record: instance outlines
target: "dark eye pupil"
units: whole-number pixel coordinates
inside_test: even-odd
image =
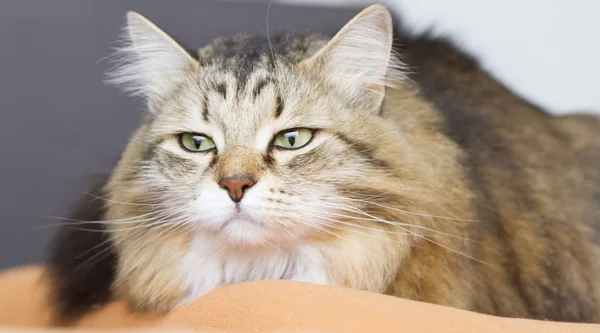
[[[298,132],[289,132],[284,134],[288,140],[289,144],[293,147],[295,145],[296,137],[298,134]]]
[[[200,136],[194,136],[193,138],[194,144],[197,150],[198,149],[199,149],[203,140],[204,139]]]

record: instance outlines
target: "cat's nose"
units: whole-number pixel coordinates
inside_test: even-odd
[[[221,178],[218,183],[220,187],[228,191],[230,197],[234,202],[238,203],[241,201],[245,191],[246,190],[254,185],[255,181],[250,177],[246,176],[247,177],[225,178]]]

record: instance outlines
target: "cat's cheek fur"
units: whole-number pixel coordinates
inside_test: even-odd
[[[392,235],[374,225],[369,231],[359,227],[353,232],[349,230],[339,233],[339,237],[324,244],[321,249],[327,269],[327,273],[330,283],[334,285],[380,293],[392,293],[390,287],[397,278],[400,270],[410,252],[409,240],[405,237],[399,237]]]
[[[303,245],[291,250],[284,250],[280,251],[271,249],[255,250],[261,252],[232,250],[227,248],[223,242],[209,236],[198,234],[194,238],[190,245],[189,249],[180,262],[180,270],[184,279],[184,283],[187,293],[174,307],[190,302],[219,286],[257,280],[291,280],[319,284],[333,284],[328,277],[325,261],[320,249],[313,245]]]
[[[131,307],[135,309],[154,312],[165,312],[170,310],[184,297],[189,293],[185,278],[178,264],[184,254],[188,251],[191,238],[188,233],[179,233],[170,236],[169,241],[156,241],[156,236],[148,234],[131,237],[125,236],[117,240],[117,247],[120,253],[114,282],[112,288],[115,298],[126,300]]]

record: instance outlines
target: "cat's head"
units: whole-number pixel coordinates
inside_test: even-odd
[[[328,237],[365,218],[362,200],[384,195],[389,189],[402,139],[392,123],[379,115],[387,88],[403,77],[392,51],[393,29],[390,14],[383,6],[374,5],[359,13],[330,40],[317,35],[284,35],[272,38],[245,36],[219,38],[192,56],[170,37],[139,14],[129,13],[126,31],[129,44],[122,50],[123,60],[112,74],[110,81],[143,98],[148,105],[148,115],[132,139],[108,188],[110,198],[124,207],[133,220],[145,221],[149,228],[168,225],[222,237],[229,244],[265,246],[272,242],[279,246],[301,242],[311,238]]]

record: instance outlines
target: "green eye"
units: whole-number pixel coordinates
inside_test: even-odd
[[[180,142],[183,147],[187,150],[193,152],[204,152],[213,149],[215,146],[213,140],[205,136],[199,134],[191,133],[184,133],[180,135]]]
[[[273,145],[285,149],[298,149],[308,144],[311,140],[315,131],[307,128],[299,128],[297,129],[288,130],[278,133],[275,137]]]

